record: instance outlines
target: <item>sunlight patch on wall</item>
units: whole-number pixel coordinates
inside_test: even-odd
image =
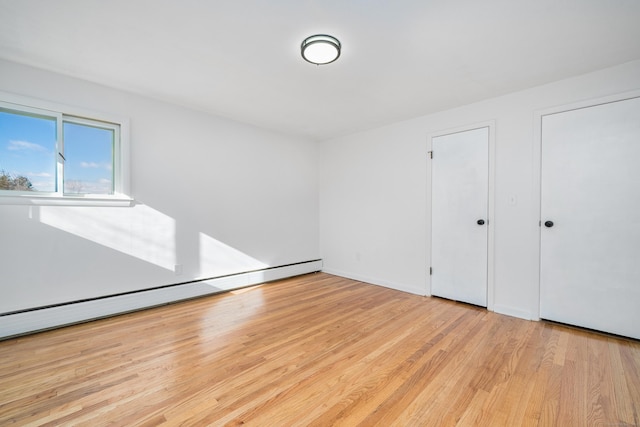
[[[201,232],[199,234],[199,248],[200,274],[202,277],[211,276],[219,276],[261,269],[268,267],[268,265]]]
[[[75,235],[93,242],[172,271],[176,262],[176,225],[174,219],[146,205],[139,204],[130,208],[69,207],[49,206],[40,207],[39,217],[42,223]]]

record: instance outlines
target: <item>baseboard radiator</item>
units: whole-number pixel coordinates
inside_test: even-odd
[[[219,277],[121,294],[27,310],[0,315],[0,340],[22,335],[102,318],[167,304],[179,301],[250,286],[276,280],[319,271],[322,269],[322,260],[308,261]]]

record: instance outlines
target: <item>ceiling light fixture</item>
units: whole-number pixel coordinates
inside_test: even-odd
[[[321,65],[328,64],[337,60],[341,52],[341,44],[339,40],[330,35],[318,34],[306,38],[301,45],[301,55],[306,61],[317,65]]]

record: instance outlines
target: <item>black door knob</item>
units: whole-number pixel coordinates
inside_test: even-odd
[[[544,223],[545,227],[546,227],[550,228],[554,226],[554,223],[551,221],[545,221]]]
[[[482,219],[479,219],[477,222],[478,225],[484,225],[485,223],[486,222]]]

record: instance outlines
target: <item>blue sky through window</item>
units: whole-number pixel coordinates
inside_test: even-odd
[[[48,192],[56,192],[56,118],[21,112],[0,109],[0,170],[14,178],[20,176],[28,178],[35,191]],[[64,151],[65,160],[64,169],[64,193],[87,194],[113,194],[114,130],[65,121],[63,125]]]
[[[66,193],[113,194],[113,153],[114,131],[110,129],[106,129],[73,123],[65,122],[63,126],[65,159],[66,157],[64,184]]]
[[[56,150],[56,119],[22,114],[17,114],[0,110],[0,170],[13,176],[26,176],[31,182],[36,191],[55,192]]]

